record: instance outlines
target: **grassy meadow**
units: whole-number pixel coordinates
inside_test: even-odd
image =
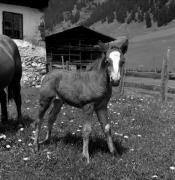
[[[125,93],[123,97],[118,97],[118,90],[114,87],[113,95],[108,107],[110,120],[114,142],[118,153],[115,157],[109,153],[105,139],[95,115],[93,121],[93,131],[91,136],[89,149],[90,153],[90,164],[87,165],[81,158],[82,146],[81,130],[83,123],[83,115],[80,110],[68,106],[64,106],[53,128],[52,141],[49,145],[42,145],[39,152],[34,153],[32,145],[34,132],[33,123],[36,120],[38,111],[38,89],[34,88],[22,89],[23,103],[23,112],[25,124],[25,128],[19,128],[15,122],[15,109],[13,103],[9,105],[9,114],[11,122],[7,126],[0,125],[0,179],[7,179],[20,180],[29,179],[35,180],[43,179],[41,180],[50,179],[67,180],[71,179],[76,180],[96,180],[100,179],[109,180],[148,180],[152,179],[169,180],[173,180],[175,176],[175,123],[175,103],[173,97],[169,98],[167,104],[161,105],[158,94],[148,92],[144,90],[140,91],[136,89],[129,88],[125,88]],[[42,132],[41,139],[43,139],[46,133],[47,124],[45,122],[42,127]]]
[[[162,65],[163,57],[165,57],[167,52],[167,48],[170,47],[170,55],[169,68],[171,72],[175,72],[175,63],[174,59],[175,55],[175,45],[174,47],[175,41],[175,34],[169,36],[150,39],[147,39],[139,41],[134,41],[129,44],[129,48],[126,56],[127,58],[127,69],[130,69],[144,71],[155,71],[156,69],[160,70]]]
[[[38,107],[39,89],[35,88],[22,88],[22,94],[23,104],[22,108],[25,127],[19,127],[15,122],[16,112],[14,103],[9,103],[9,114],[10,122],[6,125],[0,124],[0,180],[84,180],[174,180],[175,174],[175,103],[173,94],[168,94],[168,102],[162,105],[158,92],[126,87],[123,97],[118,97],[118,90],[115,86],[113,90],[113,95],[108,105],[110,122],[111,123],[113,140],[118,153],[113,157],[109,152],[104,135],[94,113],[93,120],[93,131],[91,135],[89,147],[90,157],[90,164],[86,164],[82,159],[82,139],[81,134],[84,117],[80,110],[69,106],[64,106],[57,119],[53,127],[51,144],[46,145],[42,145],[39,152],[34,153],[33,148],[33,139],[35,131],[33,124],[37,118],[38,112]],[[131,68],[136,70],[151,71],[161,67],[163,55],[165,55],[168,47],[171,47],[170,64],[170,71],[175,72],[175,64],[174,60],[175,54],[175,32],[167,31],[153,32],[149,34],[145,31],[143,36],[142,30],[139,25],[134,31],[135,35],[131,38],[128,51],[126,55],[127,59],[127,68]],[[126,81],[130,83],[137,83],[149,85],[159,85],[161,80],[157,79],[130,77],[126,77]],[[116,24],[109,25],[105,27],[110,30],[113,37],[119,35],[119,30],[115,29]],[[46,134],[47,122],[45,121],[42,127],[41,139],[44,139]],[[169,81],[169,86],[174,87],[174,81]],[[136,32],[140,35],[135,38]],[[45,119],[47,119],[47,113]]]

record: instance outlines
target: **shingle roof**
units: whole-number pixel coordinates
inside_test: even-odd
[[[50,44],[51,43],[55,44],[61,42],[61,41],[65,41],[67,39],[68,41],[77,40],[81,40],[89,42],[92,44],[97,44],[100,39],[103,43],[105,43],[116,40],[115,39],[115,38],[108,36],[98,32],[86,27],[82,26],[78,26],[73,28],[54,34],[50,35],[45,38],[46,42]]]

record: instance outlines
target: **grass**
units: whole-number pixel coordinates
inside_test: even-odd
[[[93,131],[91,136],[89,149],[90,153],[90,164],[88,165],[81,159],[82,145],[81,131],[83,123],[83,115],[80,110],[68,106],[64,106],[53,128],[52,139],[51,143],[47,145],[42,145],[39,152],[34,153],[32,145],[33,141],[33,122],[37,119],[38,101],[38,89],[32,88],[22,90],[23,102],[23,111],[25,124],[25,128],[19,128],[14,121],[15,111],[13,103],[9,108],[11,123],[5,127],[0,124],[0,132],[7,137],[0,139],[0,179],[15,179],[19,180],[30,179],[67,179],[84,180],[88,179],[95,180],[99,179],[120,180],[148,180],[152,179],[173,180],[175,176],[175,152],[174,154],[175,144],[174,136],[175,134],[175,104],[172,98],[166,104],[162,105],[156,95],[151,95],[145,91],[145,94],[136,92],[130,89],[126,89],[125,95],[117,100],[117,89],[114,89],[114,93],[109,105],[109,114],[111,122],[113,138],[116,148],[118,152],[117,156],[113,156],[109,153],[105,139],[95,115],[94,114]],[[46,131],[46,121],[42,128],[41,140],[45,137]]]

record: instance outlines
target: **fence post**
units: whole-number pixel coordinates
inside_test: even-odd
[[[46,69],[46,71],[52,71],[52,57],[51,56],[47,56]]]
[[[69,70],[69,61],[66,61],[66,70]]]
[[[168,87],[169,71],[169,62],[170,52],[170,48],[168,48],[167,51],[166,57],[163,57],[162,69],[161,74],[161,84],[160,89],[161,87],[160,91],[161,95],[161,99],[163,103],[167,101],[167,95]]]
[[[65,69],[64,61],[64,57],[62,56],[61,55],[62,63],[62,69]]]
[[[119,90],[121,97],[124,93],[124,84],[126,72],[125,65],[124,65],[122,69],[121,79],[119,87]]]

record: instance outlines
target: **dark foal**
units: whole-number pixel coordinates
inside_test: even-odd
[[[21,88],[20,82],[22,74],[22,65],[20,56],[18,48],[14,41],[8,37],[1,34],[0,39],[0,92],[1,112],[1,119],[2,123],[6,123],[8,119],[7,106],[7,99],[6,95],[8,94],[8,100],[14,99],[14,100],[16,104],[18,115],[18,119],[21,123],[22,118],[21,113],[21,96],[20,92]]]
[[[106,136],[109,149],[111,153],[114,153],[115,151],[111,135],[111,131],[110,124],[108,117],[107,109],[107,105],[110,99],[112,92],[112,82],[119,83],[121,76],[121,72],[124,60],[125,60],[124,55],[127,51],[128,43],[120,48],[107,49],[105,53],[102,54],[102,57],[93,62],[84,72],[77,72],[62,70],[55,70],[47,74],[42,83],[40,91],[40,98],[39,117],[36,123],[36,128],[34,144],[37,151],[39,146],[38,138],[40,131],[44,118],[44,114],[51,104],[53,104],[53,106],[49,116],[48,125],[47,135],[45,141],[49,141],[51,136],[51,132],[53,124],[57,118],[57,116],[60,111],[63,104],[66,104],[77,107],[82,109],[85,115],[85,122],[83,128],[83,158],[84,156],[89,164],[89,151],[88,153],[89,136],[92,130],[91,124],[93,112],[95,111],[102,128],[102,129]]]

